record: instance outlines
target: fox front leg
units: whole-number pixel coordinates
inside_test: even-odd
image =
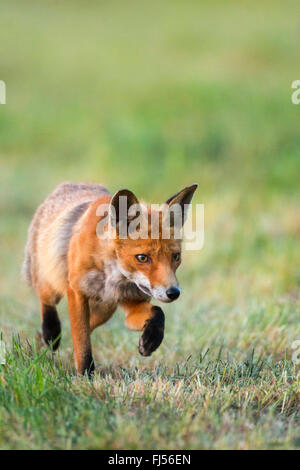
[[[140,337],[138,350],[142,356],[150,356],[160,345],[164,336],[164,331],[165,317],[161,308],[157,306],[153,306],[147,302],[141,302],[137,303],[131,302],[121,304],[126,314],[125,324],[129,330],[143,331],[142,336]]]
[[[161,308],[157,306],[152,306],[151,310],[152,316],[145,321],[143,328],[143,333],[140,339],[139,344],[139,350],[140,354],[144,356],[148,356],[159,347],[163,339],[164,335],[164,331],[165,317],[163,312]]]
[[[70,321],[73,340],[75,361],[78,374],[84,374],[86,373],[90,376],[94,373],[94,363],[92,355],[90,336],[89,316],[89,309],[88,300],[80,293],[69,286],[68,289],[68,310]]]

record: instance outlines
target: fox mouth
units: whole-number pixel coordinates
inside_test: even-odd
[[[166,303],[170,303],[174,301],[175,300],[170,299],[166,297],[163,297],[155,296],[156,299],[161,302]]]
[[[149,288],[144,285],[140,284],[138,284],[139,289],[146,294],[150,296],[152,296],[152,293]]]
[[[142,284],[137,284],[138,287],[142,292],[151,297],[153,297],[157,300],[166,303],[170,303],[174,301],[176,299],[171,299],[164,295],[158,294],[154,289],[154,292],[153,292],[146,286]]]

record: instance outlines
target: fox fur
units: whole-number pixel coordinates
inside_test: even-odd
[[[130,190],[120,190],[113,197],[103,185],[67,182],[59,185],[38,208],[29,227],[23,267],[23,272],[27,281],[34,289],[40,300],[41,308],[43,338],[47,344],[51,344],[54,350],[59,346],[61,329],[56,307],[62,297],[67,296],[70,321],[73,339],[75,360],[78,373],[92,373],[94,369],[91,347],[90,335],[94,328],[106,322],[119,305],[125,310],[125,324],[129,329],[143,331],[139,344],[139,352],[147,357],[161,344],[164,332],[164,314],[160,307],[151,305],[150,301],[152,297],[163,302],[170,302],[179,296],[179,288],[175,273],[180,263],[181,240],[173,238],[167,239],[152,239],[150,235],[145,239],[120,239],[117,233],[114,238],[102,240],[97,235],[97,225],[102,216],[97,215],[99,206],[104,205],[117,207],[121,195],[128,197],[128,206],[139,201]],[[190,203],[197,185],[193,184],[166,201],[169,206],[175,202],[182,205]],[[149,218],[152,211],[148,208]]]

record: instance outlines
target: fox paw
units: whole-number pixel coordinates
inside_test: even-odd
[[[138,349],[141,355],[145,356],[149,356],[158,348],[162,341],[164,336],[164,329],[165,317],[163,312],[161,308],[153,305],[152,310],[152,317],[147,320],[146,321],[143,328],[143,333],[140,339]]]

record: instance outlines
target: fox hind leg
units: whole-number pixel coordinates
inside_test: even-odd
[[[56,308],[55,306],[48,305],[41,302],[42,318],[42,330],[43,338],[46,344],[51,346],[54,351],[58,349],[60,343],[61,325]]]

